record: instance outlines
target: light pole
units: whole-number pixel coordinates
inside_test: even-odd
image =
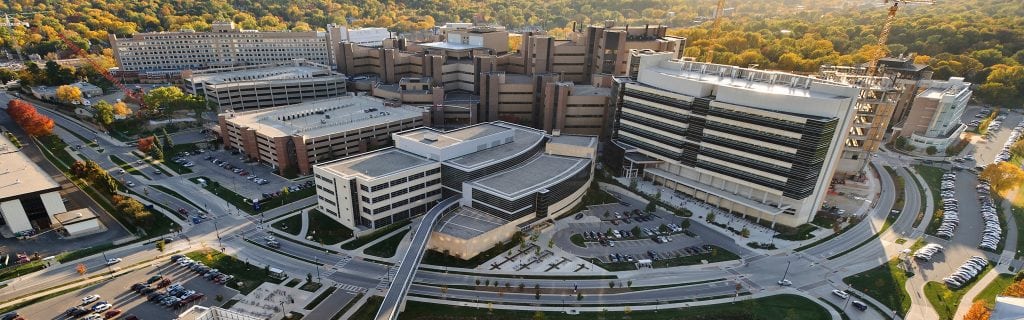
[[[314,262],[317,274],[318,283],[322,283],[322,281],[319,270],[319,259],[318,257],[314,257],[315,264]]]
[[[788,276],[788,270],[790,269],[791,261],[787,261],[787,267],[785,270],[784,274],[782,278],[782,280],[780,280],[780,286],[782,283],[782,281],[785,281],[787,276]]]

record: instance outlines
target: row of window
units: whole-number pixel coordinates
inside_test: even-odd
[[[442,192],[439,188],[428,192],[425,194],[416,195],[407,199],[400,200],[384,206],[371,210],[365,207],[361,208],[364,213],[376,215],[385,212],[394,208],[399,208],[410,203],[412,203],[434,196],[438,195]]]
[[[408,177],[404,177],[393,180],[369,187],[365,185],[360,185],[360,189],[364,191],[370,192],[374,192],[385,189],[390,186],[395,186],[427,176],[438,174],[440,173],[440,168],[435,168],[426,171],[414,174]],[[436,179],[431,181],[427,184],[431,186],[435,180],[439,183],[440,179]]]

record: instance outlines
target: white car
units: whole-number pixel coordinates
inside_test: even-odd
[[[90,295],[83,298],[82,299],[82,303],[83,305],[88,304],[92,302],[96,301],[100,299],[100,295]]]
[[[126,184],[129,187],[134,187],[135,185],[135,183],[131,181],[127,181]]]
[[[778,284],[781,286],[791,286],[792,284],[793,283],[789,280],[787,279],[784,279],[777,281],[777,285]]]
[[[85,320],[101,320],[105,318],[100,314],[96,313],[93,313],[82,319]]]
[[[92,310],[95,312],[102,312],[107,310],[111,308],[112,306],[111,304],[105,301],[99,303],[94,306],[93,306]]]
[[[120,258],[111,258],[106,261],[107,266],[108,265],[111,265],[116,264],[122,262],[122,259]]]
[[[850,296],[847,292],[839,290],[832,290],[832,293],[842,299],[846,299]]]

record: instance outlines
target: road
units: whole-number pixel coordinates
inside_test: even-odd
[[[381,320],[386,319],[393,320],[397,319],[401,305],[408,291],[425,250],[429,236],[437,221],[451,206],[458,203],[460,197],[451,197],[440,202],[429,210],[422,218],[412,231],[412,245],[404,252],[399,260],[398,269],[383,301],[381,308],[374,319]]]

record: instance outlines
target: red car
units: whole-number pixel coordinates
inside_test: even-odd
[[[108,319],[111,318],[112,318],[122,313],[122,310],[118,309],[113,309],[115,310],[110,310],[104,313],[104,318]]]

